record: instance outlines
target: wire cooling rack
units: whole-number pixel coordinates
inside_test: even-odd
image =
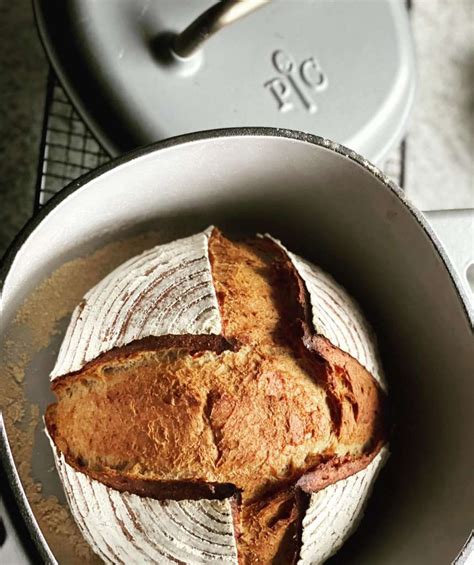
[[[54,194],[82,175],[109,161],[110,157],[95,138],[75,109],[52,71],[49,76],[44,114],[35,198],[35,211],[45,204]],[[385,173],[403,188],[404,180],[404,171],[405,141],[394,149],[388,157],[382,167]]]
[[[43,121],[43,125],[35,197],[35,210],[41,207],[56,193],[72,181],[108,161],[110,157],[97,141],[78,114],[52,71],[49,76]]]

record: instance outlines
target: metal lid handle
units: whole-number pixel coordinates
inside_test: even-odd
[[[194,54],[210,37],[223,28],[270,2],[272,0],[223,0],[207,10],[191,23],[186,29],[176,36],[172,45],[172,51],[181,58],[188,58]]]

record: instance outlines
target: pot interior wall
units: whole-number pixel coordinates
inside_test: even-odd
[[[392,455],[375,488],[363,524],[333,561],[348,563],[446,563],[453,559],[466,539],[474,521],[473,488],[472,411],[474,363],[472,333],[465,310],[450,275],[428,235],[399,197],[369,170],[332,150],[302,141],[278,137],[239,135],[196,140],[145,154],[108,171],[90,181],[57,205],[31,234],[17,254],[4,285],[4,324],[28,293],[55,268],[68,259],[87,253],[106,243],[149,228],[159,230],[164,240],[187,235],[212,223],[236,235],[267,231],[282,240],[289,248],[320,264],[356,296],[376,330],[389,379],[393,424]]]

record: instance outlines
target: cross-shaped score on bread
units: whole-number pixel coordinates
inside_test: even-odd
[[[56,448],[70,467],[112,489],[158,500],[230,499],[239,563],[293,563],[299,559],[302,540],[302,523],[311,495],[366,468],[385,443],[384,406],[385,394],[370,372],[350,354],[336,346],[314,326],[308,289],[286,250],[268,236],[241,243],[230,242],[216,228],[210,232],[207,240],[213,293],[211,297],[198,267],[183,280],[171,274],[159,300],[146,298],[165,278],[148,273],[150,281],[132,302],[136,310],[143,307],[147,312],[134,323],[143,327],[166,306],[170,324],[182,305],[177,297],[165,305],[165,299],[182,286],[200,305],[193,320],[206,319],[209,299],[217,299],[220,333],[152,333],[104,351],[88,361],[85,353],[79,369],[57,376],[51,383],[58,400],[46,410],[46,426]],[[121,320],[123,336],[130,327],[132,313],[122,318],[109,306],[109,319]],[[121,304],[130,299],[132,290],[124,291]],[[84,322],[78,341],[85,336]]]

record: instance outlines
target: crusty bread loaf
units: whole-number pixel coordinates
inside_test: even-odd
[[[378,453],[385,440],[384,413],[384,393],[372,374],[348,352],[342,350],[321,333],[310,309],[319,308],[300,273],[309,266],[297,262],[280,244],[267,237],[244,243],[233,243],[214,230],[209,239],[209,256],[221,323],[220,334],[179,334],[144,337],[110,349],[87,361],[77,370],[56,376],[51,385],[59,400],[46,411],[46,422],[49,434],[68,465],[112,489],[160,500],[171,499],[234,498],[233,510],[240,563],[294,562],[300,554],[302,523],[311,495],[366,468]]]

